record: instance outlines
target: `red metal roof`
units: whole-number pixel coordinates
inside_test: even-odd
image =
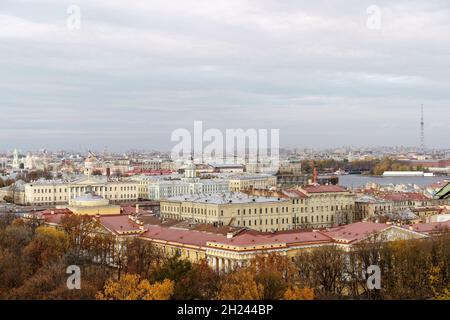
[[[303,192],[299,190],[295,189],[285,189],[284,191],[283,189],[283,194],[284,194],[291,198],[300,198],[305,199],[309,197]]]
[[[332,242],[331,238],[320,232],[308,231],[301,231],[297,230],[295,231],[279,232],[271,234],[263,233],[257,233],[245,232],[238,235],[230,239],[225,239],[225,241],[221,241],[220,243],[232,245],[237,246],[252,246],[268,244],[276,244],[285,243],[289,245],[324,242]]]
[[[333,185],[320,185],[318,186],[307,186],[302,189],[309,193],[328,193],[341,192],[345,192],[348,190],[347,189],[341,186]]]
[[[427,197],[423,194],[419,193],[408,192],[404,192],[406,193],[389,193],[381,195],[380,196],[387,200],[392,201],[427,201],[431,199]]]
[[[422,233],[432,233],[439,232],[443,230],[448,229],[450,232],[450,221],[445,221],[447,222],[439,222],[429,223],[417,224],[409,226],[404,226],[405,229],[407,229]]]
[[[126,215],[108,215],[106,216],[102,216],[98,218],[100,223],[106,228],[111,231],[116,233],[127,232],[135,232],[141,230],[139,225],[133,221]]]
[[[148,230],[141,237],[164,241],[182,243],[182,244],[198,246],[206,246],[206,242],[217,242],[225,240],[226,236],[222,235],[198,231],[194,231],[185,229],[167,228],[167,227],[151,225],[152,226],[146,226]]]
[[[371,234],[379,232],[392,226],[390,225],[378,223],[364,222],[359,222],[355,223],[330,229],[323,233],[337,241],[342,240],[349,243],[361,241],[371,235]]]
[[[273,234],[249,232],[245,231],[236,235],[232,238],[228,238],[224,235],[183,229],[169,228],[158,226],[147,226],[148,230],[143,235],[143,237],[164,241],[181,243],[189,245],[206,246],[208,242],[213,242],[221,244],[243,247],[254,246],[268,244],[292,244],[306,243],[331,242],[331,239],[327,236],[319,232],[313,232],[309,231],[305,232],[301,231],[291,232],[282,232]]]

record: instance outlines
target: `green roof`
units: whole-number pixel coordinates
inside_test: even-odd
[[[450,199],[450,183],[449,183],[445,186],[435,194],[435,198],[440,199]]]

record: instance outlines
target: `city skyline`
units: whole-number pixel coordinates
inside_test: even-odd
[[[427,147],[447,148],[446,134],[450,125],[450,77],[448,73],[450,46],[446,40],[450,35],[450,5],[442,1],[398,1],[394,3],[378,0],[379,26],[371,29],[367,20],[372,17],[370,1],[349,1],[333,9],[326,7],[327,2],[286,1],[281,4],[274,1],[179,1],[128,4],[122,1],[76,2],[80,12],[80,29],[70,29],[67,23],[69,2],[49,1],[42,3],[23,1],[27,6],[2,0],[0,65],[3,71],[0,75],[0,101],[2,149],[11,150],[18,146],[24,149],[46,148],[51,149],[102,149],[106,146],[113,151],[140,148],[170,150],[175,143],[170,141],[171,132],[179,128],[192,129],[194,120],[202,120],[208,128],[255,128],[280,129],[280,146],[328,148],[343,145],[397,145],[420,146],[420,108],[423,103],[425,110],[425,143]]]
[[[282,0],[0,0],[0,301],[14,301],[108,301],[108,307],[102,305],[101,316],[131,314],[122,303],[117,309],[113,301],[145,301],[145,310],[168,317],[218,318],[244,316],[286,318],[311,305],[313,312],[335,309],[305,302],[412,301],[450,300],[450,71],[450,0]],[[13,304],[14,315],[22,309]]]

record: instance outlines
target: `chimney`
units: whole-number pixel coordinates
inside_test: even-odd
[[[228,232],[227,235],[227,239],[232,239],[233,237],[234,236],[232,232]]]
[[[139,204],[136,204],[135,213],[138,214],[139,212]]]
[[[318,181],[318,173],[317,168],[314,167],[313,172],[313,184],[316,185]]]

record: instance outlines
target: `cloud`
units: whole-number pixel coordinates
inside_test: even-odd
[[[191,128],[194,120],[203,120],[209,128],[280,128],[282,145],[328,147],[336,145],[382,145],[391,144],[418,145],[418,109],[423,102],[426,107],[427,143],[447,148],[445,118],[450,118],[450,72],[450,6],[447,1],[376,1],[381,11],[380,30],[371,30],[366,27],[368,1],[340,1],[332,8],[328,1],[220,0],[125,1],[121,0],[75,1],[81,10],[81,30],[67,29],[67,8],[73,2],[50,0],[4,0],[0,6],[0,111],[2,115],[1,139],[3,148],[76,147],[81,144],[93,148],[108,145],[112,150],[137,147],[171,149],[170,132],[179,127]]]

